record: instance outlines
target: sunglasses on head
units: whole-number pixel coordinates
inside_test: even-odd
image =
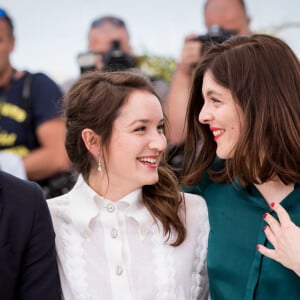
[[[94,28],[101,25],[105,23],[110,23],[117,26],[122,27],[126,27],[125,22],[123,20],[116,17],[110,16],[103,16],[105,17],[101,17],[95,20],[91,23],[91,28]]]
[[[7,14],[5,10],[0,8],[0,18],[8,17],[7,16]]]

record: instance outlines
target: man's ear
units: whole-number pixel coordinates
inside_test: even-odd
[[[86,128],[82,130],[81,136],[84,143],[87,149],[93,156],[93,157],[97,158],[99,155],[100,150],[101,146],[100,145],[101,139],[99,135],[95,133],[92,129]]]
[[[10,53],[12,53],[14,51],[15,45],[15,37],[13,37],[15,36],[11,37],[10,49]]]

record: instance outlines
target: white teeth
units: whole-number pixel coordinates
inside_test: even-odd
[[[217,136],[223,133],[225,131],[223,130],[216,130],[212,132],[214,136]]]
[[[156,164],[157,160],[158,159],[152,158],[143,157],[138,159],[142,162],[153,164]]]

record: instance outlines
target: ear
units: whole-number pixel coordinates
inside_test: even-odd
[[[246,18],[247,24],[249,28],[251,21],[251,19],[247,14]]]
[[[10,49],[9,48],[10,53],[12,53],[15,47],[15,37],[13,37],[15,36],[11,37]]]
[[[100,145],[101,139],[99,135],[95,133],[92,129],[86,128],[82,130],[81,136],[84,143],[88,151],[96,158],[100,155],[99,154],[101,146]]]

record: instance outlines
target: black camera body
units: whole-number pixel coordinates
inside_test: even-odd
[[[197,40],[201,41],[203,43],[215,42],[216,43],[222,43],[231,37],[236,35],[238,33],[237,32],[229,30],[226,30],[221,27],[218,25],[212,25],[208,30],[208,32],[204,35],[199,35],[197,38]]]
[[[105,66],[104,69],[106,71],[115,71],[124,70],[135,67],[135,62],[133,57],[122,50],[120,46],[120,41],[115,39],[112,43],[111,49],[106,53],[103,56],[103,61]]]
[[[110,50],[102,55],[102,59],[104,66],[102,70],[105,71],[115,71],[124,70],[135,67],[135,61],[133,57],[125,52],[121,49],[119,40],[112,41]],[[97,55],[99,54],[92,52],[87,52],[81,53],[77,56],[77,61],[79,65],[81,73],[96,70]]]

